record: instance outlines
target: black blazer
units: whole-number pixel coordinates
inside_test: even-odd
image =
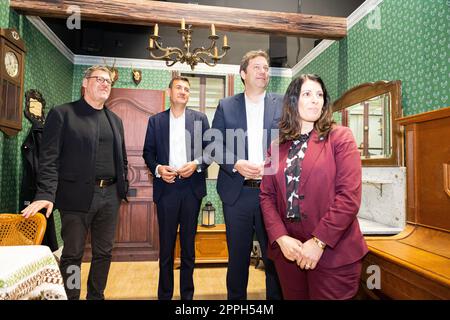
[[[55,208],[66,210],[87,212],[91,204],[94,192],[95,180],[95,163],[99,132],[97,116],[95,114],[96,110],[87,104],[83,98],[74,102],[55,107],[48,113],[44,129],[39,159],[38,189],[34,200],[47,200],[55,203]],[[127,158],[124,140],[124,133],[122,121],[117,115],[105,108],[105,112],[111,126],[114,137],[114,152],[118,193],[120,198],[125,199],[128,187],[127,174]]]
[[[202,139],[203,135],[209,128],[209,123],[206,115],[197,111],[185,109],[185,128],[190,134],[192,138],[189,142],[186,136],[186,148],[188,161],[198,160],[200,164],[201,172],[195,171],[188,179],[195,194],[200,201],[206,194],[206,177],[205,172],[210,163],[209,158],[203,155],[203,151],[208,143]],[[169,165],[170,119],[170,109],[156,114],[149,118],[143,152],[143,157],[152,174],[154,175],[157,165]],[[157,203],[164,191],[166,183],[162,178],[153,178],[153,201]],[[194,137],[201,140],[194,141]],[[195,136],[193,130],[197,131]]]
[[[243,186],[244,177],[237,172],[233,172],[234,164],[241,159],[248,159],[248,143],[247,136],[243,137],[234,138],[234,143],[232,147],[226,145],[226,140],[220,139],[215,139],[214,143],[216,152],[215,159],[220,167],[217,183],[217,190],[223,202],[229,205],[233,205],[237,199]],[[220,100],[213,121],[212,128],[220,130],[223,137],[226,137],[226,129],[242,129],[246,134],[247,130],[247,122],[245,104],[245,97],[244,92],[236,95]],[[282,113],[283,95],[271,93],[266,93],[264,101],[264,121],[263,128],[267,130],[266,140],[263,149],[265,154],[272,140],[277,139],[277,133],[272,129],[278,129],[278,124]],[[240,144],[245,146],[245,154],[239,154],[237,149]],[[227,159],[233,160],[228,163],[225,160]],[[238,141],[238,139],[245,139],[245,141]],[[220,153],[220,157],[216,156]]]

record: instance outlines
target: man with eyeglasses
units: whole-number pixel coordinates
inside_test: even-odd
[[[160,244],[158,299],[163,300],[169,300],[173,297],[174,283],[174,250],[178,225],[180,229],[181,264],[180,275],[180,296],[182,300],[192,300],[194,293],[193,275],[195,259],[195,237],[199,212],[202,199],[206,194],[206,187],[205,172],[209,164],[208,158],[204,158],[203,151],[207,144],[202,138],[204,133],[209,129],[209,123],[205,114],[186,108],[190,94],[190,84],[188,78],[177,76],[170,81],[167,93],[170,99],[170,108],[149,118],[143,152],[145,162],[154,176],[153,183],[153,201],[156,203],[159,229],[159,246]]]
[[[44,129],[39,159],[39,169],[36,195],[34,201],[22,211],[22,215],[27,218],[45,208],[47,218],[52,212],[53,208],[59,209],[61,216],[61,234],[64,244],[60,264],[60,268],[68,298],[75,301],[80,298],[80,278],[80,269],[87,233],[91,231],[92,259],[88,279],[86,300],[104,300],[104,293],[111,261],[114,238],[120,204],[126,197],[128,187],[127,174],[127,157],[125,148],[123,123],[120,118],[103,106],[111,91],[111,74],[108,68],[100,66],[92,66],[86,70],[82,84],[83,96],[80,100],[55,107],[49,111]]]

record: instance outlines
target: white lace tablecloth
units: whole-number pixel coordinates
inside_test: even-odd
[[[0,300],[36,299],[63,300],[67,299],[63,284],[63,280],[57,262],[48,246],[33,245],[31,246],[0,246]]]

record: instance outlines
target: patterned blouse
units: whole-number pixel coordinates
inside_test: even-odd
[[[302,162],[305,156],[307,148],[307,143],[310,136],[310,132],[306,134],[301,134],[299,140],[293,140],[291,147],[290,147],[286,161],[285,175],[286,179],[286,186],[287,208],[287,218],[299,221],[301,220],[301,217],[299,203],[299,197],[297,193],[298,192],[302,168]]]

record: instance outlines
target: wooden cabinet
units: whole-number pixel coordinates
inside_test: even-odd
[[[228,252],[226,240],[225,224],[220,224],[213,227],[204,227],[200,225],[198,226],[195,241],[195,247],[196,263],[228,263]],[[175,262],[174,260],[175,267],[179,267],[181,262],[181,257],[179,236],[178,232],[175,249]]]
[[[450,107],[445,107],[437,110],[398,119],[399,124],[405,127],[407,182],[407,224],[405,230],[398,235],[383,237],[369,236],[365,237],[370,251],[363,261],[363,270],[362,275],[363,287],[370,296],[376,298],[405,299],[450,299],[450,177],[450,145],[447,140],[450,135]],[[370,276],[373,282],[372,272],[367,272],[369,266],[377,266],[380,287],[376,290],[368,289],[366,284]]]

